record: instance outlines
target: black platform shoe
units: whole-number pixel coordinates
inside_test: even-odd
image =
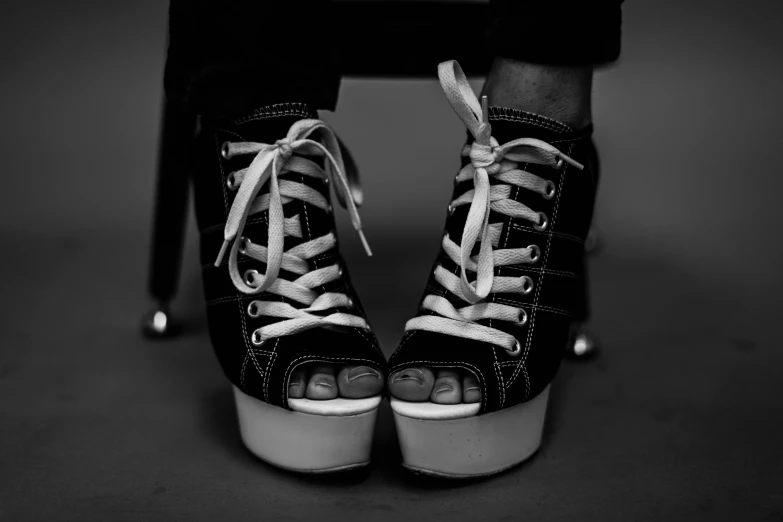
[[[242,440],[253,453],[276,466],[299,471],[329,472],[367,465],[380,396],[361,399],[312,400],[288,397],[289,378],[298,366],[312,362],[369,366],[382,374],[386,362],[354,291],[338,247],[330,197],[330,183],[351,214],[352,223],[362,235],[355,202],[361,196],[352,174],[346,174],[342,149],[335,135],[307,104],[293,103],[266,107],[235,121],[220,124],[204,121],[195,145],[194,187],[210,336],[221,365],[234,390]]]
[[[457,368],[475,375],[483,392],[481,402],[447,405],[428,402],[408,402],[391,398],[405,466],[418,472],[453,477],[468,477],[496,473],[529,458],[540,445],[550,386],[564,354],[575,315],[585,315],[584,256],[596,187],[591,128],[576,131],[561,123],[535,114],[479,104],[457,62],[439,64],[440,82],[454,110],[467,126],[471,136],[463,151],[463,168],[457,176],[441,247],[417,315],[406,324],[405,335],[389,363],[389,375],[410,367]]]

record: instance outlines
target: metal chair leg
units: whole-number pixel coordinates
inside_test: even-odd
[[[164,101],[158,156],[156,192],[148,284],[148,292],[155,302],[155,306],[142,318],[142,331],[146,337],[159,338],[174,335],[179,329],[170,312],[170,303],[177,294],[184,241],[189,193],[189,158],[197,127],[197,115],[184,112]]]

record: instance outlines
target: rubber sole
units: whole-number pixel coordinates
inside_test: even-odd
[[[492,475],[506,470],[530,458],[540,447],[550,389],[548,385],[540,394],[531,400],[516,406],[487,414],[447,418],[443,406],[431,403],[417,403],[416,416],[411,416],[414,404],[392,399],[391,404],[403,459],[403,466],[417,473],[446,478],[472,478]]]
[[[318,413],[306,413],[299,411],[292,411],[265,403],[248,395],[234,386],[234,392],[241,437],[244,444],[257,457],[277,467],[292,471],[307,473],[330,473],[351,470],[369,464],[378,408],[381,396],[353,401],[338,398],[333,401],[311,401],[299,406]],[[359,402],[360,408],[350,404]]]

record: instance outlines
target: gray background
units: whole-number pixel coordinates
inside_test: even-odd
[[[565,365],[558,379],[545,448],[530,463],[493,480],[470,484],[421,483],[400,471],[390,416],[385,408],[379,424],[376,463],[365,475],[315,480],[282,473],[252,459],[238,445],[232,401],[206,337],[193,222],[189,231],[181,295],[175,306],[188,331],[170,343],[149,343],[137,336],[138,318],[147,305],[145,284],[166,30],[166,2],[20,2],[4,7],[0,27],[3,189],[0,193],[0,268],[3,274],[0,355],[0,520],[302,519],[306,517],[394,519],[413,514],[461,519],[614,520],[783,520],[780,369],[781,209],[783,2],[631,0],[624,8],[624,54],[618,66],[596,74],[593,117],[604,166],[597,220],[605,247],[591,265],[596,329],[605,345],[602,358],[586,366]],[[338,113],[323,115],[349,143],[363,173],[365,231],[377,255],[365,259],[343,216],[340,228],[354,278],[387,353],[392,350],[418,298],[436,249],[465,130],[439,90],[434,65],[432,81],[344,81]],[[469,37],[470,28],[455,28],[454,38]]]

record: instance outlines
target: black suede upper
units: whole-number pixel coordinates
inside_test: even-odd
[[[522,308],[527,312],[528,322],[522,326],[499,320],[481,320],[480,324],[512,334],[521,343],[521,354],[514,356],[501,347],[477,341],[421,330],[407,331],[389,362],[389,373],[411,366],[456,367],[471,371],[478,377],[482,390],[482,412],[490,412],[509,407],[534,398],[549,384],[555,375],[566,346],[571,320],[583,318],[586,313],[584,278],[584,243],[592,217],[597,180],[597,158],[591,138],[592,127],[577,131],[548,118],[509,109],[491,107],[489,113],[492,135],[501,144],[523,137],[540,139],[556,147],[565,154],[584,165],[584,171],[567,164],[560,169],[534,164],[522,164],[519,168],[554,182],[557,194],[549,201],[536,192],[520,188],[513,189],[510,197],[536,211],[542,211],[549,217],[549,225],[544,232],[534,229],[532,222],[491,211],[489,223],[502,223],[502,232],[498,248],[523,248],[533,244],[540,248],[541,256],[537,263],[495,267],[495,276],[527,275],[533,280],[534,290],[527,295],[515,293],[491,293],[485,300]],[[461,205],[447,219],[445,232],[459,245],[470,205]],[[441,286],[431,274],[423,296],[434,294],[446,298],[457,308],[469,305]],[[441,249],[435,263],[459,276],[459,266]],[[473,188],[473,182],[469,180],[455,185],[453,199]],[[419,315],[436,313],[421,309]],[[469,158],[463,158],[462,165],[469,163]],[[493,184],[501,183],[491,178]]]
[[[253,330],[280,319],[267,317],[252,318],[246,310],[252,300],[284,301],[297,308],[303,307],[300,303],[266,292],[256,295],[246,295],[235,288],[229,276],[226,256],[219,268],[213,265],[223,241],[224,226],[236,192],[228,189],[227,180],[229,173],[248,166],[254,155],[246,155],[226,160],[219,152],[224,141],[248,141],[271,144],[284,137],[293,123],[304,118],[318,118],[314,108],[302,103],[273,105],[228,123],[203,122],[197,141],[194,180],[197,220],[201,235],[201,258],[211,340],[223,370],[232,383],[251,396],[274,405],[287,407],[287,384],[293,369],[300,364],[312,361],[362,364],[385,370],[385,360],[373,332],[364,329],[343,327],[313,328],[297,334],[268,340],[258,348],[250,342]],[[285,250],[335,231],[334,220],[330,213],[303,201],[293,200],[283,206],[285,218],[299,214],[304,238],[285,237]],[[336,291],[344,293],[354,301],[354,309],[338,308],[327,311],[322,315],[338,311],[364,316],[359,299],[352,288],[347,270],[336,247],[310,260],[311,269],[318,269],[338,263],[343,267],[343,277],[319,288],[321,292]],[[258,245],[266,245],[268,210],[249,216],[242,235]],[[291,179],[316,189],[328,198],[329,187],[320,180],[295,173],[285,173],[279,179]],[[266,268],[264,263],[240,254],[238,260],[241,272],[253,268],[263,275]],[[281,269],[279,278],[293,280],[300,276]],[[259,194],[268,193],[268,183]]]

